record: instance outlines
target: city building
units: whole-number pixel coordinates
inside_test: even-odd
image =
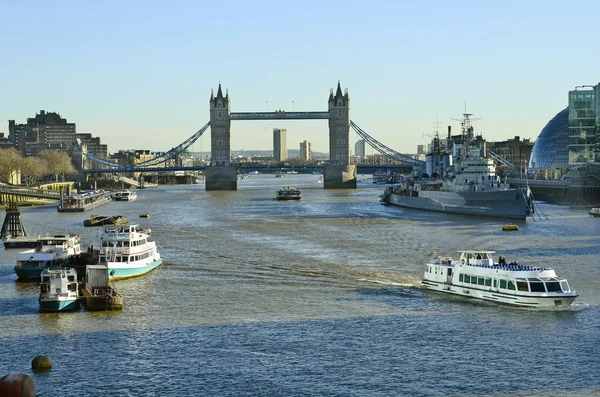
[[[595,163],[600,165],[600,84],[593,86],[576,86],[575,90],[569,91],[568,102],[568,134],[569,164],[574,165],[582,165]]]
[[[530,139],[521,140],[519,136],[515,136],[515,138],[504,141],[494,142],[487,142],[487,149],[494,152],[494,153],[515,166],[518,171],[525,171],[528,165],[534,144]]]
[[[529,170],[538,174],[544,178],[558,178],[565,173],[569,165],[569,150],[568,146],[569,138],[569,130],[568,126],[569,112],[569,108],[567,107],[555,115],[544,127],[535,141],[531,154],[529,164]]]
[[[312,152],[311,143],[305,140],[304,141],[300,143],[300,151],[299,155],[300,159],[307,161],[311,161],[312,159]]]
[[[425,145],[417,145],[417,155],[421,156],[426,154],[425,149]]]
[[[16,124],[14,120],[9,120],[9,139],[13,146],[19,150],[23,156],[33,156],[38,154],[45,149],[62,150],[67,151],[76,142],[76,127],[75,123],[69,123],[57,113],[41,110],[39,114],[32,118],[28,118],[26,124]]]
[[[86,146],[87,152],[98,157],[104,158],[108,158],[108,148],[106,144],[101,144],[101,141],[99,137],[93,137],[91,133],[77,133],[76,136],[79,144]]]
[[[358,140],[355,144],[355,153],[356,161],[360,163],[361,161],[365,159],[366,155],[366,144],[364,140]]]
[[[274,160],[279,162],[287,160],[288,156],[287,149],[287,129],[273,128],[273,154]]]

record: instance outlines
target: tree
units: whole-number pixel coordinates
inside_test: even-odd
[[[9,148],[0,150],[0,182],[8,183],[12,183],[16,172],[17,174],[20,169],[22,158],[21,154],[17,150],[13,148]],[[18,180],[17,183],[21,183]]]
[[[58,182],[61,175],[64,179],[64,174],[76,174],[77,172],[73,166],[70,158],[66,152],[50,150],[44,150],[40,155],[41,159],[43,159],[46,164],[46,175],[50,175],[54,177],[56,182]]]
[[[31,186],[40,178],[46,173],[46,162],[38,157],[26,157],[22,160],[21,169],[21,173],[26,185]]]

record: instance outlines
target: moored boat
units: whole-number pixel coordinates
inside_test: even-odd
[[[135,224],[129,225],[113,225],[105,226],[100,245],[100,264],[108,266],[109,276],[111,280],[115,280],[133,277],[140,276],[152,270],[163,263],[156,246],[156,242],[147,240],[150,236],[150,229],[146,230]]]
[[[136,200],[137,196],[137,194],[135,190],[123,190],[119,191],[113,192],[111,196],[114,201],[132,201]]]
[[[86,269],[86,276],[82,288],[82,295],[84,299],[86,309],[92,311],[121,310],[123,305],[123,297],[109,284],[109,277],[107,265],[89,265]]]
[[[600,217],[600,207],[596,208],[592,208],[589,212],[589,215],[592,217]]]
[[[288,186],[284,186],[277,190],[276,195],[276,199],[279,200],[300,200],[301,198],[301,191],[298,189]]]
[[[496,251],[478,250],[460,251],[460,258],[440,257],[427,263],[422,283],[425,288],[445,293],[483,300],[516,307],[537,307],[546,308],[568,306],[578,297],[576,291],[571,289],[567,280],[557,276],[554,270],[550,267],[522,265],[514,261],[507,264],[505,259],[500,256],[496,262],[491,255]]]
[[[15,272],[19,279],[26,280],[32,280],[39,279],[41,273],[45,268],[56,267],[67,265],[70,261],[81,254],[80,241],[80,236],[76,235],[54,235],[56,236],[40,237],[40,246],[17,253],[17,263],[14,268]]]
[[[40,246],[40,236],[35,237],[23,236],[11,237],[9,236],[4,239],[4,247],[8,249],[11,248],[32,248]]]
[[[381,201],[386,204],[408,208],[448,213],[517,219],[524,219],[533,212],[533,199],[529,188],[513,188],[497,176],[495,163],[487,149],[486,143],[481,136],[475,136],[469,113],[463,114],[462,135],[453,138],[449,133],[445,143],[436,135],[431,153],[427,155],[426,160],[415,165],[411,176],[403,179],[400,184],[386,188]]]
[[[38,300],[41,311],[49,311],[53,312],[73,310],[79,308],[79,297],[78,290],[77,271],[73,268],[60,268],[45,268],[41,273],[40,293]]]
[[[58,208],[58,212],[82,212],[87,211],[105,204],[112,200],[109,192],[102,190],[95,190],[91,191],[83,191],[77,194],[62,197]]]

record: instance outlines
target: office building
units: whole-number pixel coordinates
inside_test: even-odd
[[[366,148],[365,141],[363,140],[358,140],[355,144],[355,152],[356,162],[360,162],[365,159],[366,155]]]
[[[568,122],[568,133],[569,165],[600,164],[600,84],[593,86],[577,86],[574,91],[569,91],[568,101],[569,105]]]
[[[305,140],[304,141],[300,143],[300,150],[299,155],[300,159],[307,161],[311,161],[312,159],[312,152],[311,143]]]
[[[287,129],[273,128],[273,154],[274,160],[279,162],[287,160],[288,156],[287,149]]]
[[[28,118],[26,124],[16,124],[14,120],[9,120],[9,139],[13,146],[22,153],[23,156],[33,156],[38,154],[45,149],[62,150],[68,151],[69,148],[76,143],[76,127],[75,123],[69,123],[57,113],[41,110],[39,114],[32,118]]]

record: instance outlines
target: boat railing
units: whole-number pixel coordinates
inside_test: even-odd
[[[468,265],[472,267],[477,267],[491,269],[495,269],[509,271],[535,271],[540,272],[545,271],[552,270],[552,268],[546,267],[536,267],[527,265],[511,264],[495,264],[491,265],[487,264],[479,264],[469,263]]]

